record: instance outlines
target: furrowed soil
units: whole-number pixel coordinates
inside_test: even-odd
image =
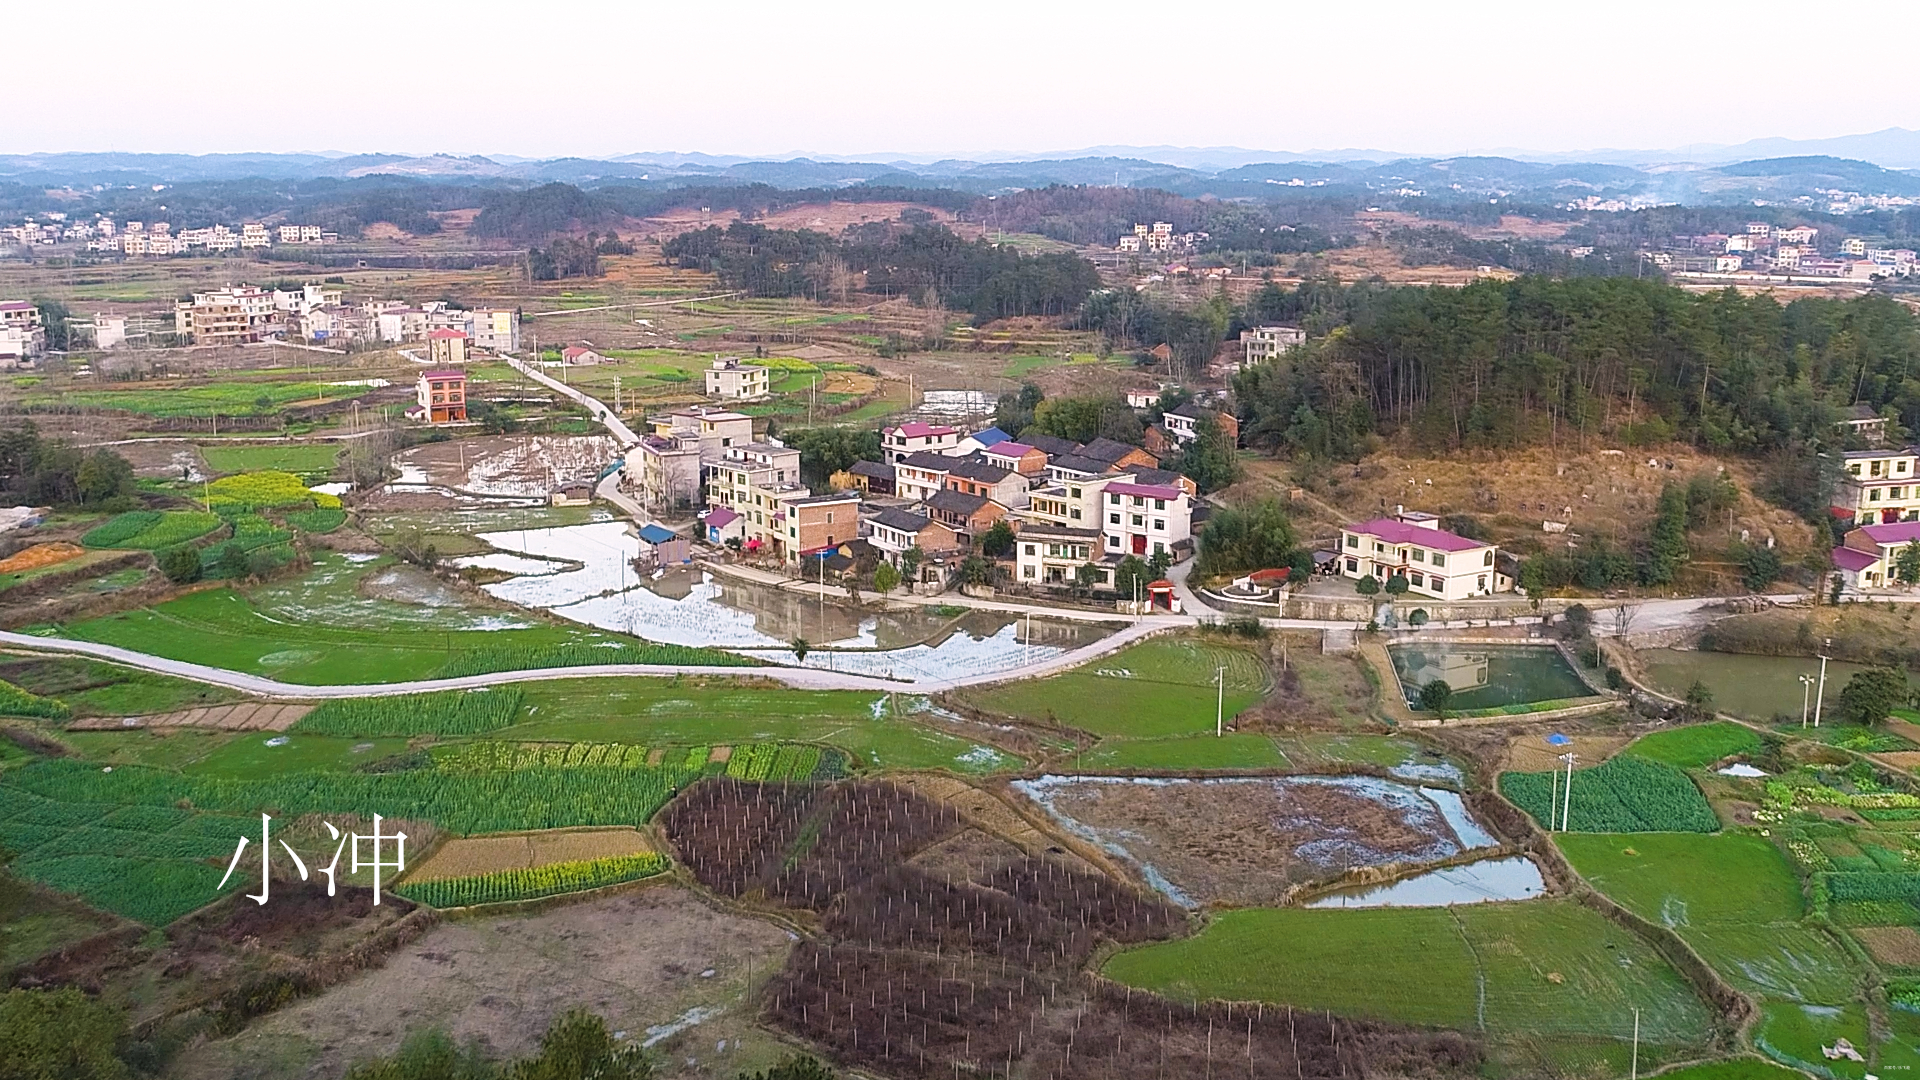
[[[239,1036],[194,1047],[175,1062],[168,1075],[179,1079],[338,1077],[356,1060],[395,1052],[410,1031],[437,1026],[459,1042],[477,1042],[495,1057],[530,1053],[552,1020],[571,1008],[586,1008],[605,1018],[610,1029],[644,1043],[648,1031],[690,1016],[709,1016],[655,1044],[665,1076],[727,1076],[767,1065],[784,1049],[752,1026],[752,1010],[739,1002],[751,969],[756,983],[780,967],[790,947],[789,934],[765,922],[717,912],[678,887],[659,885],[527,914],[444,923],[395,953],[379,968],[256,1022]]]
[[[129,728],[162,728],[185,727],[221,730],[260,730],[285,731],[313,709],[313,705],[281,703],[244,703],[186,710],[150,716],[116,717],[96,717],[77,720],[69,725],[69,730],[119,730]]]
[[[636,828],[614,828],[547,831],[508,835],[456,838],[448,841],[409,874],[407,881],[420,881],[481,875],[508,869],[527,869],[557,863],[650,852],[655,849]]]
[[[63,542],[35,544],[4,559],[0,559],[0,574],[17,573],[60,564],[77,558],[86,553],[79,545]]]

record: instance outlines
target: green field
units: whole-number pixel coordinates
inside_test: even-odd
[[[287,443],[275,445],[204,445],[199,448],[202,457],[214,472],[222,474],[264,470],[275,470],[310,476],[330,473],[342,452],[340,445],[332,443]]]
[[[1120,952],[1107,963],[1104,973],[1113,979],[1182,999],[1211,998],[1279,1003],[1383,1020],[1511,1036],[1631,1038],[1634,1007],[1640,1007],[1642,1040],[1651,1044],[1696,1045],[1706,1036],[1710,1014],[1680,977],[1642,941],[1594,912],[1565,900],[1539,900],[1442,908],[1389,908],[1344,910],[1250,909],[1220,913],[1199,936]]]
[[[405,750],[405,738],[365,739],[297,734],[279,735],[265,731],[253,731],[225,742],[183,768],[189,775],[244,780],[285,773],[350,771]],[[272,745],[273,739],[286,739],[281,745]]]
[[[1678,768],[1631,754],[1620,754],[1598,766],[1577,770],[1573,773],[1571,797],[1559,788],[1567,782],[1562,773],[1502,773],[1499,778],[1500,792],[1544,826],[1551,817],[1570,812],[1571,829],[1577,832],[1715,832],[1720,823],[1708,801],[1691,779]]]
[[[1685,1067],[1660,1074],[1660,1080],[1801,1080],[1803,1073],[1757,1058],[1738,1058]]]
[[[865,767],[892,769],[941,768],[969,774],[1016,770],[1025,765],[1018,757],[911,721],[907,698],[890,703],[872,692],[791,690],[737,685],[724,680],[656,679],[586,679],[526,684],[524,688],[524,722],[493,734],[495,738],[530,741],[619,742],[659,745],[735,744],[758,741],[807,742],[836,746],[849,752]]]
[[[313,400],[324,396],[337,400],[350,396],[350,387],[331,387],[315,382],[254,381],[233,380],[181,385],[163,389],[88,390],[30,393],[26,398],[27,404],[123,410],[161,418],[224,415],[253,415],[273,412],[291,402]]]
[[[1598,889],[1644,918],[1671,927],[1734,985],[1745,991],[1816,1005],[1841,1006],[1855,999],[1859,977],[1849,956],[1829,934],[1801,923],[1804,912],[1801,885],[1784,856],[1765,838],[1741,834],[1634,833],[1621,835],[1560,834],[1554,838],[1577,871]]]
[[[629,659],[612,648],[595,648],[597,642],[613,642],[651,653],[650,644],[621,636],[546,624],[532,624],[523,629],[437,631],[429,624],[416,626],[414,633],[397,634],[376,624],[326,617],[328,612],[295,604],[311,621],[289,621],[272,603],[288,590],[268,591],[263,598],[267,611],[258,610],[248,597],[230,589],[199,592],[153,607],[100,617],[65,627],[65,636],[297,683],[320,684],[396,682],[430,677],[462,662],[467,653],[483,658],[488,671],[591,659],[611,663]],[[731,654],[715,654],[713,662],[738,662]],[[377,600],[365,606],[403,607]],[[431,619],[434,608],[421,613]]]
[[[1626,752],[1685,769],[1703,768],[1726,758],[1737,755],[1758,753],[1764,746],[1760,735],[1744,725],[1728,721],[1711,722],[1648,734],[1631,743]]]
[[[236,692],[169,676],[122,667],[102,661],[71,657],[49,657],[18,660],[0,667],[0,677],[32,693],[61,700],[68,705],[76,717],[105,716],[130,716],[161,713],[231,701],[240,697]]]
[[[1209,734],[1149,740],[1106,740],[1072,760],[1072,768],[1092,772],[1119,770],[1261,769],[1280,769],[1288,764],[1271,737],[1250,733],[1229,733],[1219,737]]]
[[[1066,673],[1042,679],[1020,681],[966,694],[973,704],[986,710],[1044,722],[1055,722],[1101,735],[1125,738],[1156,738],[1214,731],[1216,715],[1214,673],[1219,666],[1226,666],[1224,715],[1229,719],[1261,699],[1271,682],[1267,666],[1248,650],[1199,639],[1163,638],[1140,643]]]

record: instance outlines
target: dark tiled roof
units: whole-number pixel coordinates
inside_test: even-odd
[[[1102,437],[1087,444],[1079,452],[1080,456],[1109,463],[1116,462],[1139,448],[1115,440]]]
[[[862,460],[852,463],[847,470],[854,475],[892,480],[895,476],[895,466],[887,464]]]
[[[932,451],[923,450],[914,452],[899,459],[896,464],[904,464],[912,467],[944,472],[949,470],[951,466],[957,459]]]
[[[984,462],[970,459],[955,459],[947,471],[952,475],[987,484],[997,484],[1012,474],[1011,470]]]
[[[1136,483],[1152,485],[1177,486],[1183,475],[1174,471],[1153,468],[1133,468]]]
[[[1112,463],[1075,455],[1066,455],[1049,460],[1049,467],[1097,476],[1109,470]]]
[[[1020,437],[1022,442],[1041,450],[1051,457],[1074,454],[1080,450],[1080,444],[1069,440],[1033,432],[1029,432]]]
[[[929,518],[900,508],[886,508],[872,518],[875,524],[910,533],[917,533],[931,523]]]
[[[969,517],[976,513],[990,501],[983,496],[969,495],[947,487],[936,493],[925,500],[925,505],[939,511]]]

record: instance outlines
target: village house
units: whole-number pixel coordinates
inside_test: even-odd
[[[430,331],[427,336],[429,359],[431,363],[445,365],[458,364],[467,362],[469,339],[464,331],[444,328]]]
[[[897,463],[900,459],[921,451],[941,453],[956,447],[961,437],[960,430],[949,426],[928,424],[921,422],[912,422],[882,429],[882,449],[887,463]]]
[[[594,366],[607,362],[607,358],[593,349],[583,346],[570,346],[561,350],[561,358],[564,366]]]
[[[1168,436],[1176,446],[1183,446],[1197,439],[1201,422],[1212,419],[1228,437],[1232,444],[1238,446],[1239,426],[1237,419],[1227,412],[1214,410],[1189,402],[1163,414],[1162,424]]]
[[[1267,325],[1244,330],[1239,334],[1244,354],[1244,363],[1249,365],[1276,359],[1291,349],[1303,344],[1306,339],[1305,331],[1299,328],[1275,325]]]
[[[623,467],[624,486],[637,495],[644,506],[658,510],[690,506],[698,499],[702,484],[702,460],[699,439],[649,434],[641,435],[638,442],[626,451]]]
[[[1907,447],[1843,452],[1844,472],[1835,488],[1831,509],[1835,515],[1861,525],[1889,523],[1912,520],[1920,514],[1920,448]]]
[[[834,487],[844,490],[858,490],[871,496],[890,497],[895,494],[895,466],[865,460],[853,462],[846,470],[832,474],[829,481]]]
[[[1148,558],[1164,552],[1175,562],[1182,561],[1192,550],[1191,528],[1192,508],[1187,492],[1177,486],[1149,485],[1116,481],[1107,484],[1102,493],[1103,517],[1101,523],[1104,554],[1111,556],[1133,555]]]
[[[1040,477],[1044,475],[1048,457],[1046,453],[1028,444],[1007,440],[995,444],[982,451],[980,456],[986,463],[1015,472],[1028,477]]]
[[[967,494],[984,496],[1009,509],[1018,509],[1027,505],[1030,482],[1028,476],[975,459],[954,459],[948,470],[944,486]]]
[[[845,542],[860,537],[859,496],[855,493],[843,492],[795,499],[785,504],[786,560],[791,562],[830,551]]]
[[[768,367],[742,363],[738,358],[715,358],[704,374],[706,396],[732,400],[755,400],[770,394],[770,377]]]
[[[1444,531],[1434,515],[1401,510],[1393,517],[1375,519],[1345,526],[1341,532],[1339,573],[1353,580],[1372,575],[1383,585],[1394,575],[1406,577],[1410,594],[1444,600],[1460,600],[1511,590],[1513,581],[1497,569],[1497,546]]]
[[[884,560],[898,568],[902,552],[917,546],[923,553],[932,554],[958,551],[963,545],[960,535],[951,527],[928,516],[905,509],[888,507],[865,519],[867,539]]]
[[[1159,463],[1157,458],[1142,448],[1107,438],[1101,437],[1083,446],[1077,456],[1101,462],[1110,470],[1140,467],[1157,467]]]
[[[497,353],[517,352],[521,346],[516,311],[510,308],[477,308],[465,312],[465,327],[473,347]]]
[[[1843,539],[1842,545],[1831,550],[1833,565],[1843,578],[1844,587],[1855,590],[1885,588],[1898,583],[1897,560],[1902,549],[1920,538],[1920,521],[1910,520],[1893,523],[1871,524],[1849,531]]]
[[[1029,430],[1021,436],[1020,442],[1040,450],[1048,456],[1049,460],[1060,457],[1076,454],[1082,445],[1071,440],[1043,434]]]
[[[1026,525],[1019,532],[1015,553],[1015,580],[1022,584],[1055,587],[1068,587],[1076,584],[1079,569],[1101,557],[1102,542],[1100,530],[1034,523]]]
[[[1888,419],[1879,415],[1872,406],[1865,404],[1855,404],[1850,406],[1837,426],[1844,432],[1857,437],[1871,446],[1879,446],[1885,436]]]
[[[584,506],[592,504],[594,494],[594,486],[591,481],[577,480],[563,483],[555,487],[550,494],[550,504],[559,507]]]
[[[1136,389],[1126,391],[1126,399],[1129,407],[1138,410],[1142,410],[1150,408],[1158,403],[1162,392],[1156,389]]]
[[[647,523],[638,530],[642,561],[653,566],[681,565],[691,561],[690,546],[688,539],[656,523]]]
[[[742,519],[740,514],[730,508],[718,507],[702,512],[699,516],[702,531],[707,543],[717,546],[724,545],[731,541],[743,538]]]
[[[407,411],[408,417],[434,424],[467,421],[466,388],[467,377],[465,372],[457,369],[437,369],[422,372],[416,384],[416,404]]]
[[[964,436],[950,449],[943,452],[953,456],[970,456],[1009,441],[1012,437],[997,427],[990,426],[981,430]]]
[[[0,301],[0,363],[10,367],[16,367],[29,362],[43,351],[45,340],[40,309],[29,301]]]
[[[945,488],[950,471],[957,460],[933,451],[917,451],[893,460],[895,494],[901,498],[914,501],[923,500]]]
[[[801,453],[772,440],[764,442],[753,442],[726,447],[722,458],[707,467],[707,503],[712,506],[725,506],[744,513],[774,507],[800,485]],[[767,524],[763,518],[753,524]]]
[[[949,488],[940,491],[923,501],[922,505],[933,520],[940,522],[971,539],[978,536],[1007,515],[1007,508],[983,496],[971,495]]]

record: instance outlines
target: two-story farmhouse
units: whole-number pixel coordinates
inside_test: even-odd
[[[1497,546],[1441,530],[1437,516],[1404,510],[1393,517],[1370,520],[1343,527],[1339,547],[1339,573],[1351,579],[1373,576],[1383,584],[1397,574],[1406,577],[1410,594],[1445,600],[1459,600],[1511,590],[1513,581],[1497,571]]]

